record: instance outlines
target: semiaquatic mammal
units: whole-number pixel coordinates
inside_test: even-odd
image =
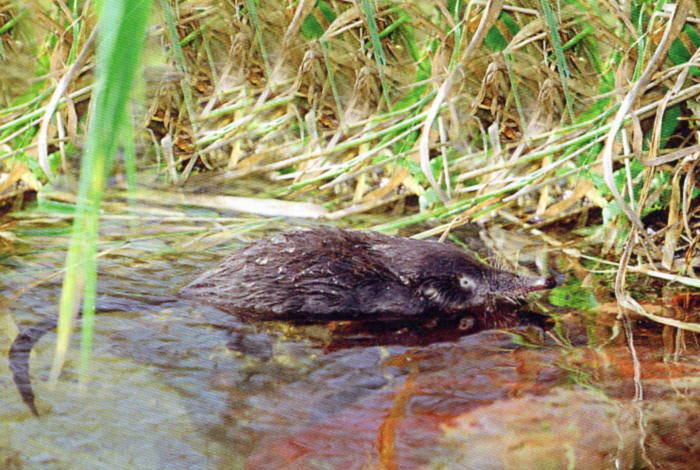
[[[455,245],[375,233],[334,229],[314,229],[280,234],[268,239],[259,240],[234,252],[217,267],[204,273],[181,291],[183,295],[196,298],[245,320],[269,321],[274,320],[305,322],[426,320],[465,316],[473,319],[472,325],[482,329],[509,326],[516,309],[500,308],[503,303],[511,303],[531,292],[555,287],[554,278],[541,276],[523,276],[484,264]]]

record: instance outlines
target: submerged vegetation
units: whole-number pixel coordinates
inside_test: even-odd
[[[96,217],[100,191],[111,174],[124,175],[133,202],[159,196],[180,202],[181,187],[188,193],[186,203],[267,214],[311,217],[390,232],[403,228],[426,235],[444,234],[461,225],[479,221],[531,232],[590,268],[617,270],[615,290],[620,305],[651,316],[627,294],[626,273],[634,272],[695,287],[700,285],[693,269],[698,259],[698,194],[694,177],[700,150],[697,97],[700,92],[698,11],[690,0],[616,3],[569,0],[560,2],[408,1],[238,1],[170,2],[162,0],[151,15],[145,3],[124,1],[97,3],[109,9],[99,23],[94,3],[6,4],[0,11],[0,61],[0,161],[9,177],[0,182],[0,196],[10,187],[41,189],[81,166],[81,188],[76,213]],[[144,28],[135,19],[151,18],[135,85],[129,85],[127,64],[137,67],[138,47],[122,38],[139,38]],[[131,91],[131,101],[103,107],[104,90],[125,92]],[[89,223],[75,225],[77,246],[97,233]],[[199,194],[207,187],[232,196],[255,196],[252,200]],[[64,299],[64,315],[75,313],[77,297]],[[655,320],[698,331],[694,325],[654,316]],[[157,196],[135,190],[147,186],[161,188]],[[90,271],[74,286],[90,285]],[[105,124],[105,118],[134,125]],[[90,43],[98,24],[97,45]]]

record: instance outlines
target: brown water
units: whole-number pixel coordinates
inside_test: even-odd
[[[84,391],[77,383],[78,345],[74,343],[61,380],[53,390],[46,383],[56,337],[50,332],[38,344],[30,363],[41,416],[35,419],[19,398],[5,361],[0,368],[0,468],[43,469],[367,469],[462,468],[467,469],[572,468],[591,469],[700,468],[696,454],[700,448],[697,344],[691,335],[680,337],[644,322],[635,321],[635,345],[642,377],[635,383],[635,364],[623,334],[614,337],[615,322],[606,303],[593,313],[558,307],[559,329],[521,327],[508,332],[490,331],[464,337],[453,334],[435,335],[432,344],[414,332],[404,330],[378,335],[341,328],[291,326],[282,324],[240,325],[233,317],[177,297],[177,290],[203,270],[213,266],[227,250],[206,250],[213,245],[234,247],[272,231],[291,228],[289,223],[252,218],[212,219],[206,214],[150,206],[139,209],[139,217],[105,216],[100,272],[92,380]],[[18,326],[31,325],[56,314],[66,237],[54,232],[66,224],[54,215],[40,219],[35,212],[2,229],[22,236],[0,260],[0,329],[4,358]],[[685,348],[678,361],[670,361],[670,354],[683,343]],[[645,395],[642,401],[633,400],[640,386]]]

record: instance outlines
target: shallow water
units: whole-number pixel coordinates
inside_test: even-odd
[[[91,381],[84,390],[77,382],[78,344],[74,341],[62,378],[53,390],[47,383],[56,334],[49,332],[36,346],[30,363],[41,417],[32,416],[18,395],[5,360],[0,368],[0,468],[45,469],[226,469],[505,468],[654,468],[687,468],[700,443],[694,430],[700,419],[695,407],[700,396],[695,374],[698,364],[695,337],[684,336],[685,350],[679,361],[669,361],[669,345],[680,345],[673,333],[637,320],[635,324],[635,344],[642,374],[643,401],[635,401],[635,365],[623,335],[614,336],[615,322],[602,306],[599,312],[588,313],[569,308],[552,309],[560,316],[557,328],[519,327],[508,332],[490,331],[463,337],[449,333],[426,341],[407,330],[381,336],[320,326],[293,326],[281,324],[240,325],[233,317],[178,297],[176,291],[204,269],[212,267],[228,250],[265,233],[291,228],[291,224],[247,218],[221,221],[149,206],[142,211],[154,219],[106,217],[103,226],[96,325]],[[22,236],[0,260],[0,330],[4,358],[18,326],[31,325],[56,314],[66,237],[54,233],[65,224],[56,218],[39,220],[35,212],[4,228]]]

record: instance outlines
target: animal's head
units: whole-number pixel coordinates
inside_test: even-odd
[[[420,281],[419,293],[436,308],[448,314],[492,308],[499,303],[516,303],[530,292],[552,288],[556,285],[554,279],[550,277],[524,276],[484,264],[461,250],[445,250],[435,256],[425,259],[417,277]]]

